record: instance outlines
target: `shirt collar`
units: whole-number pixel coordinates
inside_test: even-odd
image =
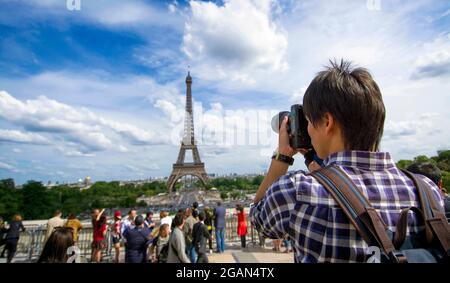
[[[324,166],[331,165],[337,165],[349,167],[356,167],[361,169],[374,170],[383,170],[397,166],[391,158],[389,152],[381,152],[359,151],[354,151],[343,151],[331,154],[324,161]]]

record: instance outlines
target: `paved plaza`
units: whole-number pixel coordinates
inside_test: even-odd
[[[224,253],[219,254],[214,252],[212,254],[208,254],[208,256],[210,263],[293,263],[294,261],[292,253],[276,252],[272,251],[272,247],[269,243],[264,249],[258,246],[250,246],[243,250],[240,247],[238,243],[228,245]],[[12,261],[18,263],[27,262],[25,254],[18,254]],[[124,263],[124,249],[122,248],[120,261]],[[103,259],[104,262],[108,262],[111,260],[108,256]],[[6,258],[0,258],[0,263],[6,263]],[[84,256],[81,260],[85,261],[87,260]],[[284,251],[284,248],[281,249]]]
[[[257,247],[249,247],[244,250],[241,249],[240,246],[236,246],[232,245],[227,248],[224,253],[219,254],[217,253],[213,253],[208,255],[210,263],[294,263],[294,258],[293,253],[275,252],[273,251],[271,245],[265,248]],[[284,248],[281,249],[284,251]]]

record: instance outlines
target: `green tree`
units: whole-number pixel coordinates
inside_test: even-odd
[[[230,193],[230,197],[234,200],[236,200],[240,198],[241,194],[239,191],[235,190]]]
[[[419,155],[414,158],[414,162],[417,163],[435,163],[435,161],[424,155]]]
[[[21,213],[22,195],[21,191],[16,189],[15,188],[13,179],[5,179],[0,181],[0,216],[4,217],[4,219],[9,219],[16,213]]]
[[[450,160],[450,150],[443,150],[438,152],[437,160],[435,161],[445,161],[449,162]]]
[[[51,199],[50,194],[47,193],[47,189],[43,186],[41,182],[32,181],[28,181],[22,188],[23,201],[21,210],[25,219],[45,219],[50,217],[54,208],[54,204]]]
[[[128,197],[126,198],[125,198],[122,204],[123,207],[132,207],[136,206],[136,197]]]
[[[402,169],[406,169],[407,167],[413,163],[413,161],[409,160],[399,160],[396,164],[397,167]]]
[[[450,150],[447,150],[443,151],[439,151],[437,156],[431,158],[436,161],[436,165],[442,170],[446,171],[450,171]]]
[[[15,183],[13,179],[11,178],[6,179],[0,180],[0,186],[7,189],[11,190],[15,189]]]
[[[95,199],[91,204],[90,206],[91,208],[95,208],[100,209],[98,208],[103,208],[103,204],[99,199]]]
[[[228,193],[226,192],[220,192],[220,198],[224,200],[226,200],[228,197]]]
[[[264,176],[260,175],[255,177],[254,177],[252,181],[252,185],[259,187],[262,182],[264,178]]]
[[[442,171],[442,177],[443,187],[446,189],[447,193],[450,193],[450,172],[446,171]]]
[[[143,200],[142,200],[138,202],[137,205],[139,207],[147,207],[147,203]]]
[[[438,163],[436,164],[439,169],[445,171],[450,171],[450,163],[445,161],[438,161],[440,162],[436,162]]]

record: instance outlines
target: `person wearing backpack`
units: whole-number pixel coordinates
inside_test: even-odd
[[[316,154],[315,159],[320,159],[323,166],[309,172],[299,171],[287,172],[296,153],[308,154],[310,149],[291,147],[288,129],[288,116],[281,121],[278,146],[267,173],[256,194],[250,213],[251,223],[265,236],[276,240],[287,236],[292,244],[295,262],[366,262],[370,257],[374,246],[380,249],[383,258],[391,262],[408,262],[408,256],[400,252],[410,243],[414,252],[419,251],[410,239],[422,239],[424,249],[434,249],[448,259],[450,230],[443,214],[443,201],[439,190],[431,180],[423,176],[410,174],[397,168],[394,161],[388,152],[379,151],[386,113],[380,89],[368,71],[362,68],[353,68],[348,61],[334,62],[312,80],[303,97],[303,112],[308,124],[307,131]],[[307,158],[308,166],[311,158]]]

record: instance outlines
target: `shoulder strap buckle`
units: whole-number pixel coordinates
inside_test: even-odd
[[[400,251],[391,251],[388,255],[389,258],[391,262],[396,263],[406,263],[408,262],[406,256]]]

